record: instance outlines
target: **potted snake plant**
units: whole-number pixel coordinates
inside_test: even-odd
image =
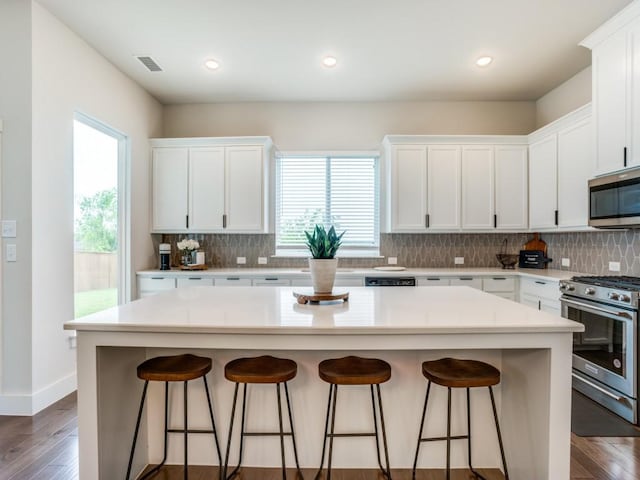
[[[309,264],[312,278],[314,293],[319,294],[326,294],[332,292],[338,261],[335,256],[341,244],[341,240],[345,232],[338,235],[332,225],[327,232],[324,225],[316,225],[312,232],[304,232],[307,240],[306,244],[312,256],[309,260]]]

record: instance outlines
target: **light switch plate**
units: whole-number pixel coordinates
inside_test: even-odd
[[[397,265],[397,257],[388,257],[388,264],[391,265]]]
[[[246,257],[237,257],[236,259],[236,263],[239,264],[246,264]]]
[[[620,262],[609,262],[609,271],[614,272],[619,272],[620,270]]]
[[[561,266],[564,267],[570,267],[570,259],[568,258],[562,258],[561,261]]]
[[[2,221],[2,237],[9,238],[15,238],[17,235],[17,225],[15,220],[6,220]]]
[[[6,247],[6,261],[9,262],[16,262],[17,260],[17,249],[16,244],[7,244]]]
[[[267,258],[268,257],[258,257],[258,264],[262,265],[266,265],[268,261]]]
[[[457,265],[463,265],[464,263],[464,257],[454,257],[454,264]]]

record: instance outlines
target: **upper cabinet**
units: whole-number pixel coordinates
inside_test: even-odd
[[[593,86],[593,117],[595,148],[595,174],[601,174],[633,166],[640,165],[640,4],[633,2],[584,40],[581,44],[592,50]]]
[[[588,228],[588,179],[594,175],[594,167],[592,143],[592,127],[590,106],[585,106],[530,135],[529,160],[529,225],[532,230],[583,229]]]
[[[384,139],[386,168],[383,170],[387,176],[384,190],[386,221],[383,225],[385,231],[401,233],[452,232],[464,230],[485,231],[527,229],[527,156],[526,137],[388,136]],[[515,146],[509,143],[522,143]]]
[[[152,231],[162,233],[264,233],[268,231],[268,170],[272,147],[268,137],[239,137],[235,138],[152,139]]]

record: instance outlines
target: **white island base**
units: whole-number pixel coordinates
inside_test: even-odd
[[[353,288],[348,305],[297,305],[290,288],[195,287],[148,298],[66,324],[68,328],[78,330],[78,402],[81,480],[124,478],[142,386],[135,373],[137,364],[153,356],[188,352],[212,357],[215,363],[210,381],[219,436],[224,455],[234,385],[224,379],[223,368],[230,359],[267,353],[298,361],[298,376],[289,383],[301,467],[317,469],[321,452],[329,386],[317,377],[317,364],[324,359],[354,354],[384,359],[392,365],[392,379],[381,387],[392,469],[412,467],[426,383],[419,366],[425,360],[450,356],[488,361],[502,371],[502,382],[495,390],[510,476],[514,480],[569,480],[572,331],[581,331],[579,324],[465,287]],[[473,465],[482,468],[501,468],[500,457],[487,388],[472,389]],[[140,471],[148,463],[158,463],[162,456],[162,385],[151,383],[149,390],[147,414],[138,444],[134,471]],[[368,387],[340,387],[335,431],[372,430],[370,395]],[[277,430],[276,396],[274,386],[250,386],[247,425],[250,430]],[[337,468],[377,468],[374,439],[335,439],[333,465]],[[248,438],[243,462],[245,466],[280,467],[279,438]],[[433,386],[424,435],[441,436],[446,430],[446,389]],[[189,415],[191,428],[208,428],[203,382],[190,382]],[[189,464],[218,464],[211,437],[190,435]],[[422,444],[419,468],[444,468],[445,442]],[[452,435],[466,434],[464,390],[454,391]],[[466,467],[466,441],[452,442],[452,467]],[[181,426],[182,395],[180,386],[170,393],[175,428]],[[168,463],[182,463],[182,439],[174,437],[170,447]],[[237,442],[233,444],[230,464],[237,462]],[[288,465],[293,465],[292,451],[287,440]]]

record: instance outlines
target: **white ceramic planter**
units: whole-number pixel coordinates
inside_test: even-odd
[[[312,279],[314,293],[331,293],[333,288],[338,261],[338,258],[328,259],[316,259],[310,258],[309,263]]]

